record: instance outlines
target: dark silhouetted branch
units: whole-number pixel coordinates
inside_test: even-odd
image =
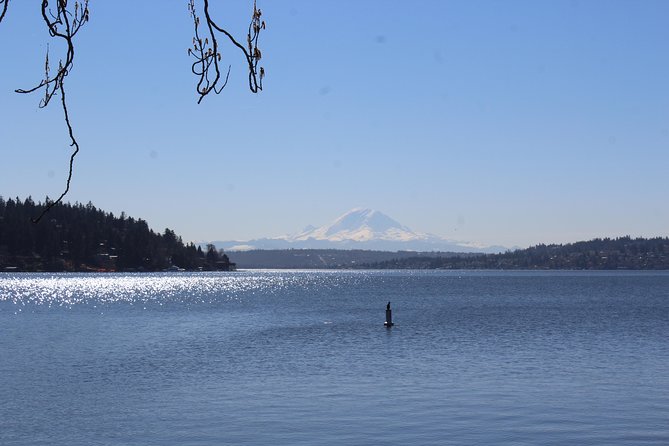
[[[189,0],[188,7],[194,22],[195,35],[193,39],[193,47],[188,49],[189,55],[193,56],[195,61],[192,65],[191,70],[199,79],[196,89],[200,96],[198,103],[207,95],[212,92],[219,94],[227,84],[230,73],[230,65],[224,78],[222,78],[219,65],[222,59],[219,49],[217,32],[226,36],[232,44],[241,50],[247,61],[249,72],[249,88],[254,94],[262,90],[262,82],[265,73],[263,67],[257,68],[262,55],[258,47],[259,37],[261,30],[265,29],[265,22],[261,20],[262,13],[254,1],[252,18],[248,30],[246,47],[239,43],[228,31],[221,27],[212,19],[209,9],[209,0],[204,0],[203,11],[206,24],[206,35],[203,39],[200,29],[200,18],[197,13],[194,0]]]
[[[70,141],[70,146],[74,148],[69,160],[69,172],[64,192],[55,201],[47,202],[46,206],[40,215],[32,220],[37,222],[54,206],[60,202],[69,191],[72,177],[74,160],[79,150],[79,145],[74,135],[68,111],[64,86],[64,81],[73,66],[74,54],[74,38],[83,25],[89,20],[88,0],[84,0],[84,3],[74,2],[74,11],[68,9],[67,0],[55,0],[55,12],[50,8],[48,0],[43,0],[41,5],[42,17],[48,28],[50,36],[62,39],[66,42],[67,50],[65,60],[60,60],[56,73],[52,77],[49,61],[49,54],[48,47],[45,59],[45,77],[37,86],[27,89],[17,89],[16,92],[23,94],[31,93],[44,88],[44,97],[39,103],[40,108],[46,107],[54,96],[60,91],[61,103]]]
[[[0,24],[5,17],[8,7],[9,0],[0,0]]]
[[[68,192],[69,192],[71,180],[73,175],[73,170],[74,160],[79,151],[79,145],[74,136],[73,129],[69,119],[69,115],[66,102],[64,86],[62,82],[58,88],[61,92],[61,102],[64,113],[64,119],[68,130],[68,134],[71,142],[70,146],[74,148],[69,160],[69,171],[66,183],[66,188],[55,201],[46,200],[46,206],[38,216],[38,217],[31,219],[35,223],[39,222],[44,215],[51,210],[51,208],[60,203]]]

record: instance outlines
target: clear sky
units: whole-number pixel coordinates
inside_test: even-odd
[[[297,232],[308,224],[323,225],[355,206],[377,209],[415,230],[459,240],[522,247],[540,243],[567,242],[607,236],[669,236],[669,1],[533,1],[257,0],[268,26],[261,39],[266,89],[257,96],[248,91],[243,58],[231,45],[223,46],[224,57],[232,64],[231,81],[222,95],[208,97],[198,106],[187,50],[193,37],[186,1],[90,0],[91,19],[78,36],[75,66],[67,80],[70,113],[81,146],[69,201],[92,202],[101,209],[145,219],[158,232],[169,226],[187,241],[246,239]],[[70,150],[59,104],[38,110],[39,94],[19,95],[12,91],[39,82],[48,38],[41,22],[39,1],[13,0],[0,30],[0,195],[7,197],[58,197],[64,186]],[[252,8],[251,0],[213,0],[215,17],[243,40]],[[52,64],[61,48],[50,44]]]

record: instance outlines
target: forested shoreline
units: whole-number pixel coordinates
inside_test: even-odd
[[[394,259],[362,266],[366,268],[387,269],[480,269],[527,270],[669,270],[669,238],[664,237],[648,238],[633,238],[626,236],[617,238],[602,238],[566,244],[541,244],[528,248],[494,254],[431,256],[433,257],[419,256]]]
[[[39,223],[33,223],[31,219],[38,215],[44,207],[44,203],[34,202],[29,196],[26,200],[0,198],[0,271],[159,271],[168,269],[203,270],[228,270],[234,268],[225,254],[218,252],[213,245],[204,250],[192,243],[185,244],[173,230],[166,228],[162,234],[154,232],[144,220],[126,216],[124,212],[118,217],[97,208],[92,203],[58,204],[51,209]]]

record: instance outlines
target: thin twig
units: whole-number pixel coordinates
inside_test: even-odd
[[[50,211],[55,206],[62,201],[66,194],[69,192],[71,180],[73,175],[74,160],[79,151],[79,145],[74,135],[74,132],[71,124],[67,107],[64,85],[61,80],[59,87],[58,87],[61,93],[61,103],[64,114],[64,119],[68,130],[68,134],[71,141],[70,146],[74,148],[69,160],[69,171],[66,183],[66,188],[55,201],[46,201],[46,206],[39,215],[38,217],[31,219],[33,223],[38,223],[44,215]]]

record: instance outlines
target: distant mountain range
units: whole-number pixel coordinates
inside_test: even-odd
[[[244,241],[211,241],[219,249],[230,251],[293,249],[344,249],[394,251],[425,251],[493,253],[504,252],[508,248],[500,246],[483,246],[471,243],[451,240],[430,234],[415,232],[379,211],[361,208],[356,208],[339,217],[331,224],[319,227],[309,226],[298,234]]]

